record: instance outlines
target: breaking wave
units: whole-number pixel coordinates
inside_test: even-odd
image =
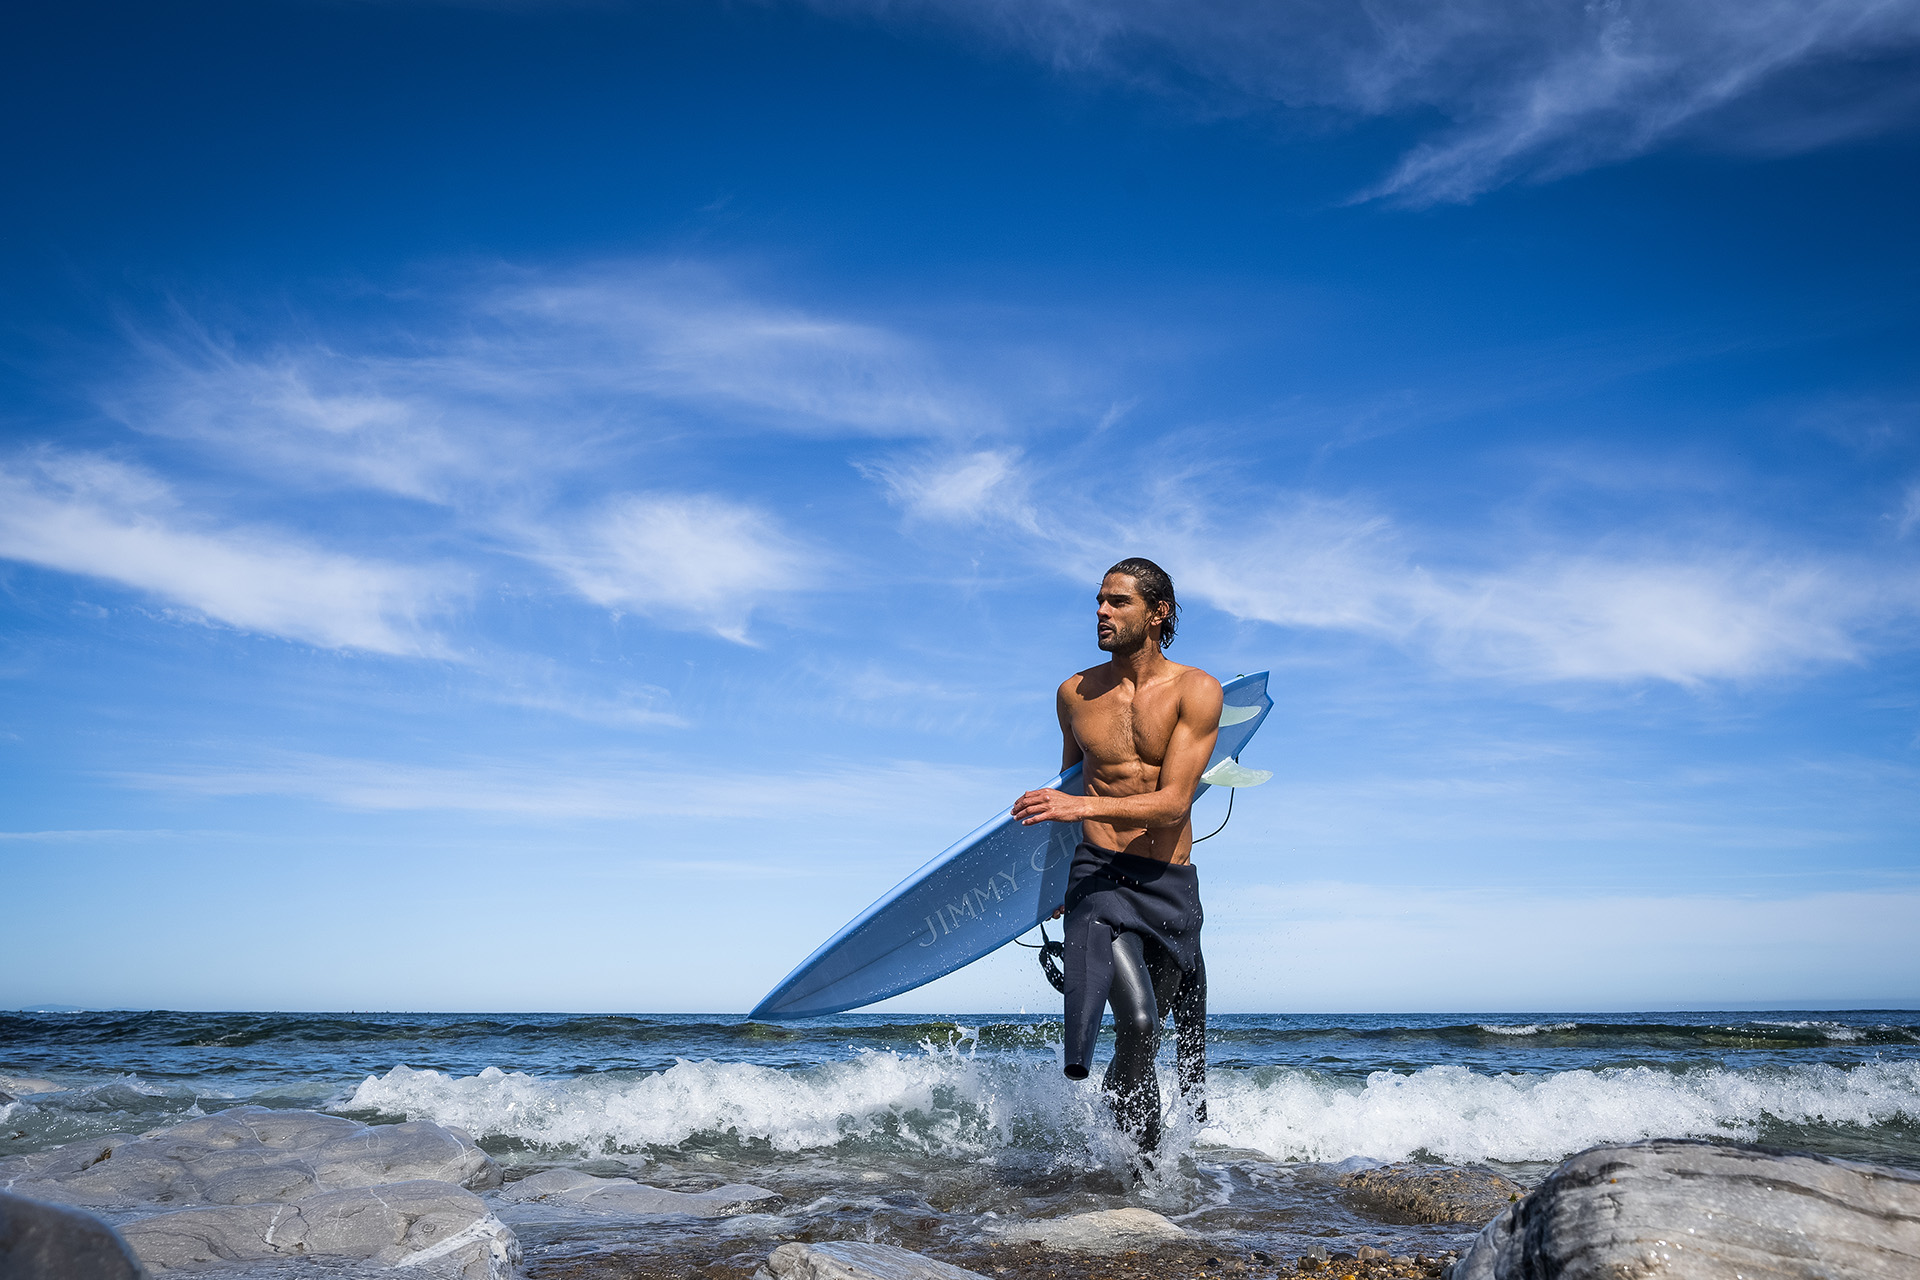
[[[360,1083],[337,1109],[455,1124],[477,1135],[555,1151],[645,1153],[647,1149],[760,1144],[777,1151],[878,1148],[908,1153],[975,1157],[1001,1150],[1055,1151],[1070,1159],[1104,1123],[1096,1089],[1064,1080],[1050,1061],[977,1057],[936,1049],[920,1054],[868,1051],[851,1060],[796,1071],[716,1061],[682,1061],[662,1072],[545,1077],[490,1068],[470,1077],[400,1066]],[[1276,1160],[1327,1162],[1358,1156],[1394,1161],[1422,1153],[1448,1161],[1552,1161],[1599,1143],[1664,1135],[1764,1140],[1781,1126],[1911,1126],[1920,1122],[1920,1061],[1837,1066],[1814,1064],[1741,1069],[1636,1067],[1490,1076],[1447,1065],[1354,1078],[1291,1067],[1215,1070],[1209,1088],[1212,1123],[1198,1134],[1198,1145],[1256,1152]]]

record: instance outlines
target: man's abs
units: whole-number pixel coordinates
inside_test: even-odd
[[[1152,828],[1118,826],[1105,822],[1090,819],[1082,821],[1082,838],[1098,847],[1184,866],[1190,861],[1192,828],[1189,815],[1176,827]],[[1090,758],[1085,761],[1088,794],[1119,796],[1148,793],[1157,787],[1157,770],[1151,770],[1155,777],[1144,786],[1122,786],[1102,785],[1098,763]]]

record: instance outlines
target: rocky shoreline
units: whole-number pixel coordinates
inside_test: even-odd
[[[1194,1231],[1138,1205],[1024,1219],[992,1219],[972,1232],[867,1230],[865,1240],[818,1230],[793,1233],[782,1194],[742,1182],[686,1190],[558,1167],[513,1179],[461,1129],[425,1122],[373,1125],[326,1113],[241,1106],[140,1135],[116,1134],[0,1161],[0,1274],[11,1280],[118,1280],[139,1275],[225,1276],[229,1280],[365,1280],[401,1273],[446,1280],[1138,1280],[1267,1280],[1304,1275],[1341,1280],[1503,1280],[1635,1276],[1909,1277],[1920,1274],[1920,1174],[1725,1143],[1661,1140],[1593,1149],[1572,1158],[1531,1191],[1492,1171],[1407,1164],[1352,1169],[1337,1180],[1341,1192],[1382,1225],[1381,1243],[1277,1256],[1227,1232]],[[1481,1230],[1465,1251],[1395,1251],[1392,1224],[1451,1223]],[[78,1270],[25,1270],[29,1257],[92,1258]]]

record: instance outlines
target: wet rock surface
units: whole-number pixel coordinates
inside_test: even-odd
[[[42,1200],[104,1210],[170,1205],[279,1203],[325,1191],[431,1178],[475,1191],[500,1186],[500,1168],[461,1131],[424,1122],[378,1126],[308,1111],[279,1111],[249,1105],[190,1120],[145,1136],[118,1134],[0,1161],[0,1188]]]
[[[1774,1280],[1907,1280],[1920,1275],[1920,1175],[1900,1170],[1738,1144],[1665,1139],[1591,1149],[1567,1160],[1537,1188],[1486,1227],[1450,1274],[1450,1280],[1529,1280],[1542,1275],[1564,1280],[1621,1280],[1632,1277],[1714,1280],[1761,1276]]]
[[[602,1213],[635,1216],[685,1215],[700,1217],[722,1217],[777,1208],[784,1199],[776,1193],[752,1185],[728,1184],[706,1192],[684,1192],[654,1187],[623,1177],[598,1177],[558,1167],[515,1182],[501,1191],[500,1200],[511,1205],[553,1205]]]
[[[1038,1243],[1054,1249],[1079,1252],[1112,1253],[1179,1240],[1190,1234],[1185,1229],[1152,1211],[1134,1206],[1079,1214],[1060,1218],[1007,1223],[994,1229],[993,1237],[1011,1243]]]
[[[213,1206],[159,1215],[129,1223],[123,1233],[136,1254],[153,1272],[197,1271],[227,1263],[300,1258],[354,1258],[382,1268],[422,1268],[467,1280],[506,1280],[514,1274],[520,1255],[513,1235],[474,1193],[444,1182],[423,1180],[319,1194],[294,1203]]]
[[[1524,1187],[1511,1179],[1486,1169],[1404,1164],[1397,1164],[1345,1174],[1337,1182],[1366,1213],[1392,1223],[1460,1223],[1485,1224],[1527,1193]]]
[[[133,1255],[153,1274],[221,1269],[234,1276],[349,1275],[402,1267],[461,1280],[504,1280],[515,1273],[521,1255],[517,1239],[475,1192],[500,1186],[501,1172],[495,1162],[458,1129],[421,1122],[376,1127],[317,1112],[238,1107],[141,1136],[118,1133],[0,1162],[0,1187],[38,1199],[110,1214]]]
[[[784,1244],[773,1250],[763,1271],[755,1275],[769,1276],[776,1280],[982,1280],[979,1274],[897,1246],[873,1243],[844,1241],[813,1244],[795,1242]]]
[[[0,1276],[10,1280],[141,1280],[141,1266],[124,1241],[106,1223],[81,1211],[0,1192]]]
[[[1344,1250],[1309,1258],[1282,1258],[1255,1251],[1227,1249],[1222,1243],[1189,1236],[1182,1241],[1105,1253],[1065,1251],[1039,1244],[948,1240],[908,1255],[959,1270],[941,1272],[938,1280],[983,1276],[990,1280],[1269,1280],[1309,1275],[1341,1280],[1437,1280],[1447,1258],[1391,1255],[1388,1251],[1360,1246],[1366,1257]],[[672,1249],[650,1249],[637,1240],[620,1247],[603,1247],[569,1256],[556,1254],[530,1259],[525,1270],[529,1280],[756,1280],[814,1280],[807,1276],[775,1274],[768,1253],[740,1251],[743,1243],[714,1240],[687,1247],[685,1240]],[[840,1250],[852,1242],[812,1242],[815,1250]],[[923,1280],[937,1280],[931,1273],[922,1272]]]

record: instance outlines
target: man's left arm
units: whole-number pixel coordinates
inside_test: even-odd
[[[1196,672],[1185,681],[1176,721],[1160,771],[1157,789],[1149,793],[1118,797],[1092,795],[1074,796],[1047,790],[1027,792],[1012,811],[1027,826],[1043,821],[1095,821],[1128,828],[1161,828],[1177,826],[1185,819],[1216,742],[1223,699],[1219,682],[1202,672]]]

